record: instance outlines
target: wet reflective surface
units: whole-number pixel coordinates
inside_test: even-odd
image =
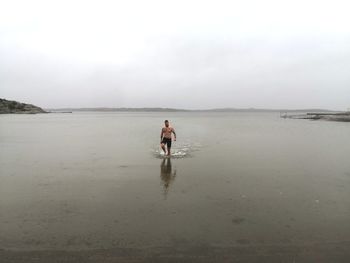
[[[348,258],[350,231],[350,163],[348,159],[350,152],[349,134],[350,126],[346,123],[320,122],[280,119],[277,113],[209,113],[124,113],[75,113],[71,114],[25,115],[0,115],[0,248],[9,251],[94,251],[101,248],[108,256],[116,249],[132,249],[134,255],[182,253],[188,256],[224,254],[238,258],[250,255],[280,255],[289,262],[308,262],[297,256],[306,254],[311,261],[318,257],[319,262],[327,262],[327,258],[337,258],[339,263]],[[173,146],[173,158],[164,158],[159,153],[159,132],[164,119],[170,119],[176,129],[178,140]]]
[[[166,157],[168,158],[164,158],[161,163],[160,175],[164,188],[164,197],[166,198],[170,186],[175,179],[176,175],[176,170],[173,172],[171,161],[171,157]]]

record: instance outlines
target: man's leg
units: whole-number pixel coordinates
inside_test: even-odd
[[[170,156],[171,154],[171,147],[167,146],[167,151],[168,151],[167,155]]]
[[[171,140],[167,141],[167,148],[168,154],[166,155],[170,156],[171,154]]]
[[[164,155],[166,153],[165,144],[163,143],[161,143],[160,147],[161,145],[161,147],[164,152]]]
[[[167,142],[167,146],[168,154],[166,155],[170,156],[171,154],[171,148],[172,144],[171,146],[172,142],[173,141],[169,140]]]

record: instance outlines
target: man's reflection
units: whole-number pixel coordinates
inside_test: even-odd
[[[164,197],[166,198],[170,184],[174,181],[176,174],[176,169],[173,173],[172,168],[171,159],[169,158],[164,158],[162,161],[160,168],[160,175],[164,189]]]

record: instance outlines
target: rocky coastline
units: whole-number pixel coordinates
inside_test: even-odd
[[[308,113],[304,114],[290,115],[286,113],[282,114],[281,115],[282,118],[299,119],[318,120],[334,121],[341,122],[350,122],[350,111],[346,111],[348,112],[338,112],[334,113],[326,112],[321,112],[317,113],[317,112]]]
[[[30,104],[23,103],[11,100],[8,100],[0,98],[0,114],[31,114],[44,113],[48,113],[48,112],[37,106]]]

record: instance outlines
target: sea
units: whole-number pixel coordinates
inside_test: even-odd
[[[150,253],[200,256],[206,253],[225,250],[225,254],[246,255],[282,255],[283,262],[294,262],[296,255],[319,256],[348,259],[350,247],[350,123],[337,122],[283,119],[278,112],[258,112],[81,112],[20,115],[8,114],[0,115],[0,249],[12,251],[79,251],[125,249],[136,249]],[[173,141],[171,158],[165,158],[159,147],[161,129],[166,118],[177,133],[177,141]]]

